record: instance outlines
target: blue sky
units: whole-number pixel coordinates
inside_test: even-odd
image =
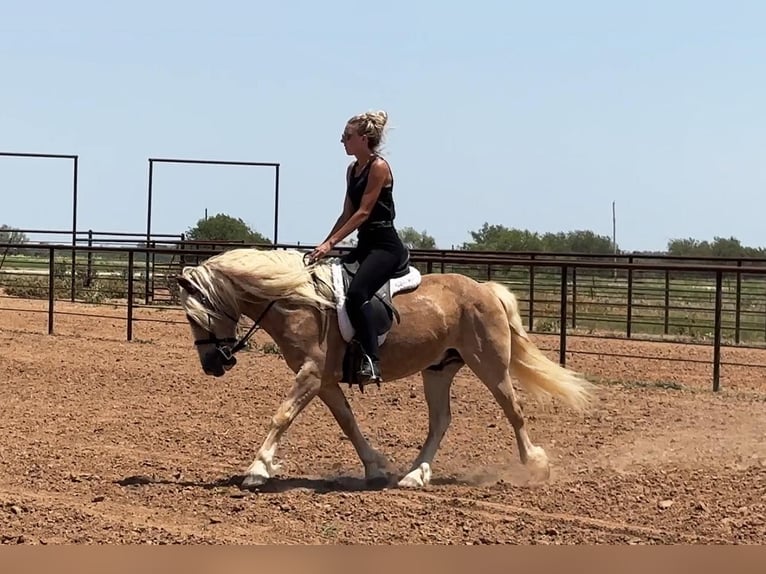
[[[747,245],[766,246],[763,230],[766,175],[766,34],[766,3],[685,1],[603,2],[297,2],[85,2],[8,2],[0,19],[0,151],[76,154],[80,156],[78,229],[144,232],[149,156],[281,162],[280,242],[314,243],[323,239],[341,211],[346,157],[338,138],[349,116],[370,109],[387,109],[391,125],[385,151],[394,168],[399,225],[428,231],[442,248],[461,243],[485,222],[545,232],[584,228],[611,236],[611,201],[617,201],[617,240],[622,249],[664,249],[670,237],[736,236]],[[236,214],[270,237],[273,217],[273,172],[269,169],[159,165],[155,171],[154,233],[183,232],[207,211]],[[1,222],[17,227],[71,229],[71,165],[63,160],[0,159]]]

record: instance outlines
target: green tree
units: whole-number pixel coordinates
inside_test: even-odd
[[[529,231],[510,228],[497,224],[490,224],[485,222],[479,231],[470,231],[473,241],[465,242],[461,248],[468,250],[505,251],[540,251],[542,246],[539,234]]]
[[[241,218],[235,218],[225,214],[220,213],[211,217],[205,218],[204,217],[197,221],[196,225],[188,230],[186,234],[189,239],[199,241],[241,241],[247,243],[270,243],[272,242],[255,230],[251,229]]]
[[[419,232],[412,227],[404,227],[399,230],[400,238],[405,245],[412,249],[432,249],[436,247],[436,243],[434,238],[428,234],[426,230]]]
[[[733,237],[727,238],[719,237],[715,237],[711,246],[712,255],[723,257],[730,257],[734,258],[741,257],[746,255],[747,248],[744,247],[739,240]]]
[[[599,235],[590,230],[576,230],[563,233],[555,234],[560,246],[559,251],[594,254],[613,254],[615,249],[611,237]],[[545,234],[544,238],[544,243],[549,236],[553,237],[554,234]]]
[[[711,255],[711,249],[710,244],[706,241],[701,241],[691,238],[685,238],[683,239],[673,239],[668,242],[667,253],[672,256],[701,256],[705,257]]]
[[[542,234],[524,229],[509,228],[498,224],[485,223],[479,230],[470,232],[473,241],[464,243],[462,248],[470,250],[513,251],[564,252],[590,253],[597,254],[611,254],[614,250],[611,239],[606,236],[601,236],[589,230],[579,230],[553,233],[549,232]]]
[[[766,256],[766,250],[762,247],[752,247],[742,245],[739,239],[732,237],[727,238],[715,236],[712,241],[702,240],[698,240],[691,238],[677,239],[673,239],[668,242],[667,253],[673,256],[684,256],[707,257],[715,256],[735,259],[749,257],[762,257]]]
[[[28,242],[28,237],[24,234],[5,224],[1,224],[0,227],[0,244],[4,243],[7,244],[23,244]],[[18,250],[11,248],[3,248],[0,252],[5,252],[8,254],[16,254]]]

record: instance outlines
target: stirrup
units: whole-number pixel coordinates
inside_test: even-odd
[[[365,353],[363,353],[360,362],[360,366],[357,375],[360,384],[360,388],[363,388],[362,384],[375,383],[380,387],[382,379],[379,363],[380,362],[371,360],[369,356]]]

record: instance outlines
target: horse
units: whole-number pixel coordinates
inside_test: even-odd
[[[520,459],[534,481],[547,481],[551,473],[546,451],[531,441],[512,377],[532,396],[557,399],[576,411],[583,411],[591,402],[594,385],[582,375],[547,358],[524,331],[516,296],[500,282],[480,282],[459,273],[422,274],[412,265],[408,256],[399,273],[377,292],[381,371],[385,384],[420,373],[428,414],[428,435],[408,471],[399,479],[386,457],[371,446],[361,432],[341,386],[353,333],[342,301],[350,272],[338,257],[306,262],[306,253],[296,249],[232,248],[214,255],[195,266],[185,266],[178,275],[179,295],[204,373],[219,378],[236,365],[236,354],[255,330],[262,329],[272,338],[294,376],[292,387],[271,418],[269,429],[239,487],[256,490],[277,474],[280,466],[273,460],[281,438],[299,414],[316,396],[322,401],[353,446],[363,466],[367,484],[409,488],[425,488],[432,480],[432,463],[451,421],[450,394],[454,376],[466,365],[489,390],[513,429]],[[254,321],[247,335],[237,338],[238,321],[243,314]]]

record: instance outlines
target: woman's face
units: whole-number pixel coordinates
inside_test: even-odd
[[[347,124],[342,135],[341,140],[344,145],[347,155],[355,155],[359,153],[364,153],[368,149],[367,138],[358,134],[358,127],[351,124]]]

